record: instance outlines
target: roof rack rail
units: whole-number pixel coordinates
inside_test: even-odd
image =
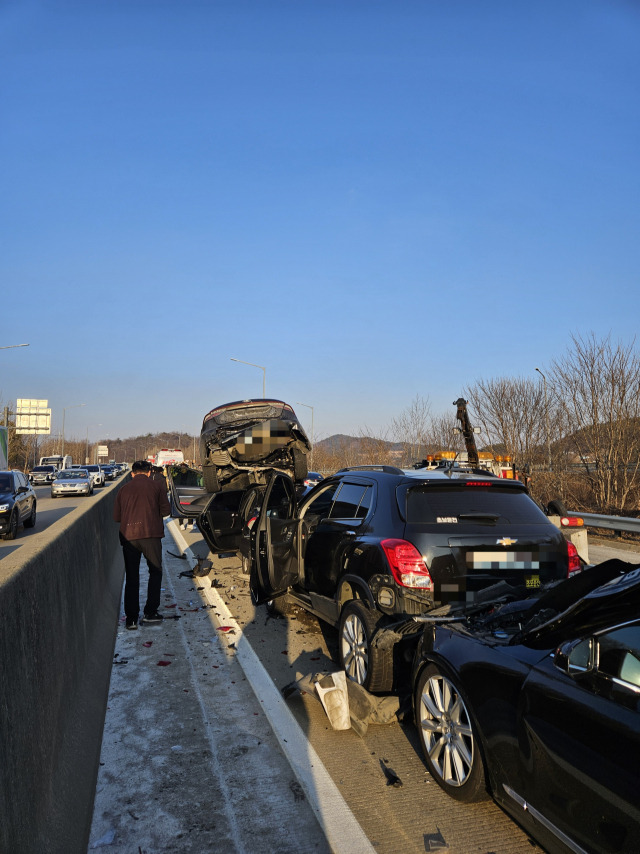
[[[404,474],[405,472],[398,467],[386,465],[360,465],[358,466],[343,467],[336,473],[352,471],[380,471],[392,474]]]

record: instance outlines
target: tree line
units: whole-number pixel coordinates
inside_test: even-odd
[[[566,351],[529,377],[507,376],[476,380],[462,390],[473,425],[481,429],[476,439],[479,450],[511,456],[518,470],[527,474],[532,494],[542,503],[561,498],[571,510],[606,514],[637,515],[640,498],[640,359],[634,342],[615,341],[610,334],[601,338],[591,334],[571,336]],[[454,406],[446,412],[434,412],[428,396],[417,393],[411,403],[381,430],[371,430],[364,424],[357,436],[315,443],[309,467],[327,474],[346,466],[370,463],[410,466],[436,451],[464,451],[462,437],[452,431],[457,425]],[[109,447],[109,458],[130,461],[147,456],[162,448],[182,447],[185,458],[197,462],[199,451],[198,437],[173,432],[99,441]],[[17,435],[9,417],[10,467],[28,470],[37,457],[60,452],[60,439]],[[93,461],[97,444],[72,438],[65,440],[65,453],[72,454],[75,462]]]
[[[508,376],[477,380],[462,390],[473,425],[481,429],[476,440],[479,449],[511,457],[517,470],[526,474],[532,494],[542,503],[559,498],[573,511],[637,516],[640,498],[640,359],[634,342],[613,341],[611,334],[599,339],[592,333],[584,336],[572,335],[566,352],[539,369],[533,377]],[[437,451],[464,451],[463,438],[452,430],[457,426],[454,405],[449,412],[434,412],[428,397],[417,394],[411,403],[381,431],[362,430],[358,442],[348,441],[328,449],[314,448],[313,466],[321,472],[366,462],[407,466]]]

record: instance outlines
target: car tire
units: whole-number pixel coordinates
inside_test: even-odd
[[[36,523],[36,505],[35,501],[32,507],[32,511],[28,519],[24,520],[24,528],[34,528]]]
[[[292,452],[294,468],[294,481],[304,481],[308,473],[308,468],[306,455],[297,449],[293,449]]]
[[[416,685],[415,694],[416,724],[425,761],[432,777],[448,795],[458,801],[469,803],[488,798],[484,763],[475,726],[466,704],[455,682],[435,665],[430,663],[421,673]]]
[[[204,465],[202,470],[203,474],[203,481],[205,489],[208,493],[216,493],[220,490],[217,473],[217,468],[213,465]]]
[[[552,515],[567,516],[568,512],[562,500],[558,499],[554,499],[548,503],[547,507],[547,511],[548,515]]]
[[[5,540],[16,540],[19,524],[19,520],[17,511],[14,511],[10,519],[10,527],[8,532],[4,536]]]
[[[340,664],[344,669],[348,677],[373,693],[388,693],[393,688],[393,657],[392,648],[379,648],[372,641],[384,622],[384,616],[368,608],[365,603],[359,600],[352,600],[343,607],[340,617],[338,629],[338,651]]]

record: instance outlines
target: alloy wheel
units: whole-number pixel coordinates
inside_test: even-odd
[[[347,616],[344,622],[340,641],[342,650],[342,658],[347,676],[354,681],[362,685],[366,678],[369,665],[369,654],[367,634],[361,621],[357,615],[352,613]]]
[[[454,685],[444,675],[438,674],[430,677],[425,683],[420,697],[419,710],[420,733],[425,745],[427,753],[434,769],[448,786],[459,787],[466,783],[472,772],[476,747],[469,715],[465,705]]]

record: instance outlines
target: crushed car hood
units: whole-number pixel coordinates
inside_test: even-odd
[[[637,617],[640,612],[640,566],[615,559],[587,569],[578,575],[558,584],[540,597],[529,613],[550,616],[543,622],[533,620],[535,626],[528,628],[526,624],[523,630],[511,639],[511,644],[522,644],[535,649],[551,649],[570,635],[592,634],[600,628],[609,625],[612,619],[620,622]]]

